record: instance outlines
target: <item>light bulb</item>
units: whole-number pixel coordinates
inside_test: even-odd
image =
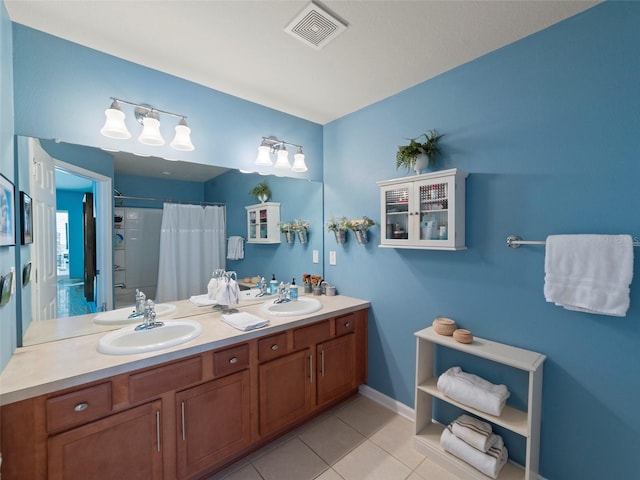
[[[170,145],[173,148],[177,150],[188,151],[193,151],[195,148],[191,140],[190,135],[191,129],[187,126],[185,118],[183,117],[175,128],[176,135]]]
[[[309,171],[305,163],[305,156],[303,152],[301,147],[299,147],[297,152],[294,156],[294,162],[291,168],[292,172],[304,172]]]
[[[263,141],[261,145],[258,148],[258,155],[255,162],[256,165],[268,166],[272,166],[272,162],[270,156],[270,147]]]
[[[143,118],[142,122],[144,127],[142,132],[138,139],[143,144],[154,146],[162,146],[165,142],[161,135],[159,128],[160,125],[157,114],[153,111],[151,111]]]
[[[277,158],[275,163],[274,168],[279,169],[290,169],[291,167],[288,157],[288,152],[283,144],[280,148],[277,153]]]
[[[128,130],[124,121],[125,115],[121,110],[118,102],[115,99],[109,109],[105,110],[106,121],[100,132],[104,136],[116,139],[127,139],[131,138],[131,134]]]

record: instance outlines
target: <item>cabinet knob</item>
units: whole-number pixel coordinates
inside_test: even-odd
[[[236,364],[238,362],[238,358],[236,357],[232,357],[229,361],[230,364]]]
[[[87,409],[89,405],[89,404],[85,402],[77,404],[74,408],[74,411],[77,412],[81,412]]]
[[[277,344],[273,344],[271,347],[271,350],[275,351],[279,349],[279,346]]]
[[[347,322],[345,322],[344,326],[347,328],[349,328],[351,324],[350,323],[348,320]]]

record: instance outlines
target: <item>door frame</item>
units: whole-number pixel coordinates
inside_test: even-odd
[[[99,273],[96,278],[96,308],[100,309],[104,303],[107,310],[111,310],[113,306],[113,249],[112,245],[113,235],[113,229],[112,178],[54,158],[55,167],[69,173],[83,177],[95,182],[96,228],[96,269]]]

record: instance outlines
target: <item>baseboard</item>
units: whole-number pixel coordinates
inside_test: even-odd
[[[359,393],[364,396],[378,403],[396,413],[413,422],[415,421],[415,411],[406,405],[366,385],[361,385],[359,388]],[[538,474],[538,480],[547,480],[546,478]],[[510,460],[508,461],[521,468],[523,467],[519,464]]]
[[[411,421],[415,421],[415,410],[404,404],[366,385],[361,385],[359,388],[359,393],[364,396],[382,405],[396,413]]]

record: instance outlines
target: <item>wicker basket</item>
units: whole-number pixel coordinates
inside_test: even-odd
[[[465,344],[469,344],[473,342],[473,337],[472,333],[468,330],[464,329],[456,329],[453,333],[453,337],[457,342]]]
[[[441,335],[451,336],[457,327],[455,321],[448,318],[440,317],[433,320],[433,327],[435,332]]]

